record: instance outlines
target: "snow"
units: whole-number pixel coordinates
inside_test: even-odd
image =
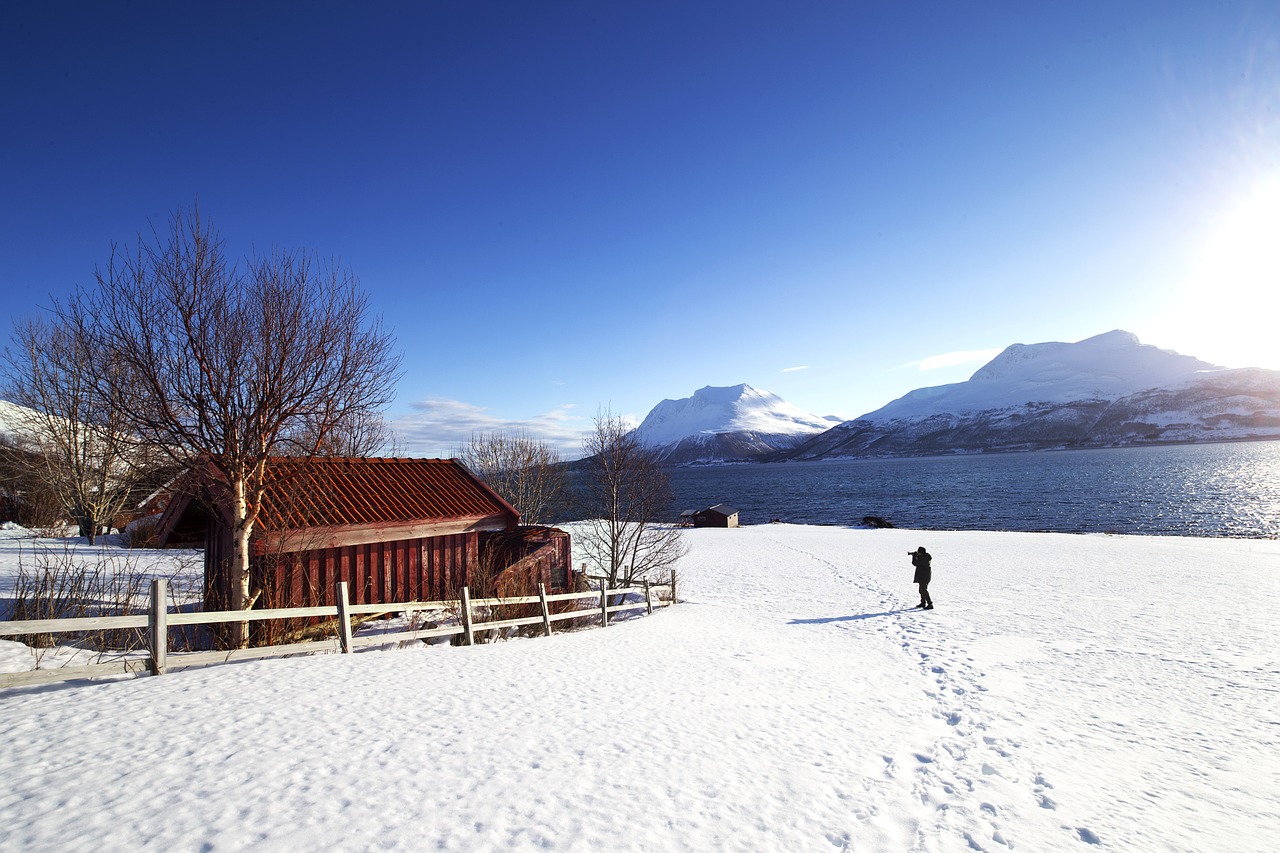
[[[1270,850],[1278,834],[1280,695],[1280,541],[902,530],[766,525],[729,530],[693,529],[680,571],[683,604],[609,627],[468,648],[442,646],[240,663],[132,680],[0,691],[0,850],[422,850],[987,850]],[[923,544],[933,553],[935,611],[917,612],[907,551]]]
[[[745,384],[730,387],[707,386],[696,391],[692,397],[676,400],[666,399],[655,406],[637,429],[637,434],[647,446],[662,446],[702,434],[716,434],[746,432],[770,435],[801,436],[815,435],[835,425],[832,421],[804,411],[773,394]]]
[[[1151,388],[1175,388],[1221,368],[1195,358],[1141,343],[1135,335],[1120,329],[1073,343],[1049,342],[1029,345],[1013,344],[973,374],[967,382],[917,389],[860,418],[875,421],[924,417],[939,413],[963,413],[1000,409],[1032,402],[1066,403],[1079,400],[1116,399]]]
[[[185,605],[198,600],[203,588],[203,552],[181,548],[167,551],[123,548],[120,535],[101,536],[93,546],[78,536],[42,537],[12,522],[4,522],[0,527],[0,619],[12,618],[10,608],[21,569],[30,577],[38,576],[47,568],[57,571],[68,565],[81,566],[92,572],[96,569],[134,580],[136,612],[144,611],[151,578],[162,578],[168,581],[171,602]],[[33,649],[22,643],[0,638],[0,672],[28,671],[37,665],[45,667],[90,665],[119,657],[112,653],[66,647]]]
[[[24,430],[24,426],[35,413],[31,410],[0,398],[0,436],[11,438]]]

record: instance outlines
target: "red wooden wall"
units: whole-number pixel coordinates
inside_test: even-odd
[[[444,536],[353,545],[295,553],[262,556],[254,559],[255,580],[263,590],[262,607],[324,606],[334,604],[336,583],[347,581],[349,601],[354,604],[451,599],[455,598],[478,554],[478,534],[473,532]]]

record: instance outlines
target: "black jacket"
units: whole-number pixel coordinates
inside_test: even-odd
[[[911,560],[915,570],[913,581],[915,583],[929,583],[931,580],[931,556],[926,552],[919,551],[912,554]]]

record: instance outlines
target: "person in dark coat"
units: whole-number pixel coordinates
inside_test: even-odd
[[[933,603],[928,590],[928,586],[931,580],[931,556],[922,545],[915,552],[908,552],[915,570],[913,582],[919,584],[920,602],[917,607],[921,609],[933,609]]]

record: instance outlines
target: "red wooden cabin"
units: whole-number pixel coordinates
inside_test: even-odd
[[[321,458],[301,469],[297,460],[281,457],[267,467],[270,481],[251,540],[252,590],[261,592],[257,607],[332,605],[337,581],[346,581],[352,604],[451,599],[476,574],[488,539],[497,537],[492,552],[508,562],[486,567],[500,576],[510,568],[515,570],[502,584],[508,589],[544,583],[549,590],[563,591],[570,581],[568,533],[547,528],[519,528],[519,513],[456,460],[381,458]],[[232,540],[230,528],[217,508],[208,473],[189,472],[158,523],[159,545],[205,544],[206,609],[222,609],[227,599]]]

